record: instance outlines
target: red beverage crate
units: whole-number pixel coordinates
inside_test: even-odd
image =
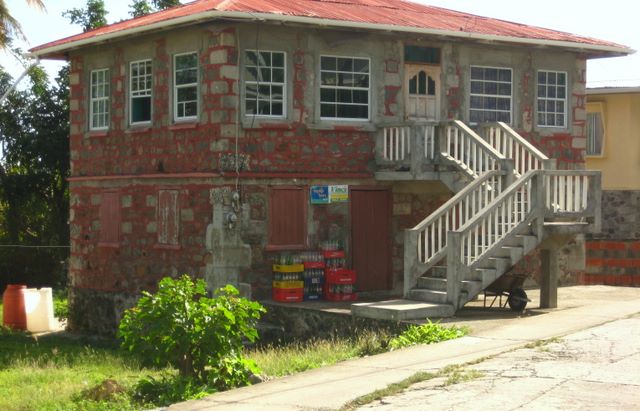
[[[345,258],[345,251],[343,250],[333,250],[329,251],[323,251],[323,255],[325,259],[338,258]]]
[[[325,268],[325,263],[323,262],[304,262],[304,268],[307,269],[320,269]]]
[[[331,284],[354,284],[356,281],[356,271],[342,268],[338,268],[336,269],[325,269],[325,275],[326,283]]]
[[[324,296],[325,299],[331,301],[356,301],[358,296],[354,293],[332,293],[328,291],[325,291]]]
[[[304,288],[285,288],[287,289],[279,288],[272,288],[272,300],[280,302],[299,302],[303,301],[303,294]]]

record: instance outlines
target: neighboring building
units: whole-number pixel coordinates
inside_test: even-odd
[[[448,251],[443,244],[447,232],[473,217],[499,192],[513,186],[509,158],[515,160],[519,178],[530,169],[554,168],[542,153],[515,138],[495,151],[462,123],[505,122],[565,170],[584,170],[586,110],[586,59],[625,55],[632,50],[609,42],[402,1],[236,0],[202,0],[35,47],[31,53],[43,59],[68,59],[71,63],[71,160],[70,199],[72,327],[108,333],[142,290],[153,289],[161,277],[186,273],[205,278],[212,289],[225,283],[249,284],[256,299],[271,295],[271,260],[279,252],[317,248],[323,240],[341,241],[346,246],[349,263],[358,273],[358,291],[384,297],[401,295],[447,303],[454,309],[464,303],[459,287],[470,298],[542,241],[541,224],[534,230],[531,223],[563,212],[567,217],[586,212],[593,223],[597,212],[586,198],[598,176],[574,172],[575,208],[563,199],[533,199],[535,214],[525,214],[524,199],[536,183],[564,194],[564,173],[518,186],[518,200],[506,215],[492,217],[496,228],[507,227],[511,231],[479,237],[500,239],[498,246],[464,236],[466,250],[483,250],[482,258],[464,258],[469,267],[484,267],[479,277],[451,287],[450,292],[432,291],[415,281]],[[475,181],[474,194],[460,203],[467,202],[467,216],[445,212],[446,219],[406,235],[406,230],[421,222],[464,185]],[[310,201],[310,186],[348,186],[348,201],[319,204]],[[527,242],[506,266],[492,252],[515,239]],[[501,126],[491,129],[508,139],[515,134]],[[515,236],[525,230],[534,231],[533,240]],[[492,181],[478,182],[486,172],[495,172]],[[493,267],[478,265],[491,256]]]
[[[602,201],[603,213],[601,233],[591,235],[587,242],[587,262],[586,273],[579,277],[579,282],[585,284],[629,285],[640,286],[640,87],[596,88],[586,90],[588,102],[587,150],[586,164],[588,169],[598,170],[602,171]]]

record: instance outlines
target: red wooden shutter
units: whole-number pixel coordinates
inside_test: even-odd
[[[269,194],[269,247],[273,249],[302,248],[306,247],[307,223],[307,207],[306,190],[302,187],[271,187]]]
[[[179,231],[178,198],[178,190],[159,190],[158,197],[158,216],[157,220],[158,236],[158,243],[168,245],[178,245]]]
[[[109,191],[107,192],[103,192],[99,212],[101,232],[100,233],[100,243],[106,243],[115,244],[119,242],[120,226],[121,222],[120,209],[120,196],[118,192]]]

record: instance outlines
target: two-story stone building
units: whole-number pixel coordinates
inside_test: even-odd
[[[41,45],[30,51],[42,59],[69,59],[71,92],[71,245],[70,280],[74,328],[109,331],[142,289],[153,289],[161,277],[185,273],[204,278],[212,288],[231,282],[249,284],[255,298],[270,295],[272,256],[280,251],[316,249],[323,240],[341,241],[345,246],[350,266],[358,272],[357,290],[384,296],[409,295],[417,277],[434,265],[428,258],[446,255],[445,236],[476,216],[513,182],[513,175],[536,179],[547,156],[556,160],[558,170],[584,169],[586,105],[585,100],[586,59],[625,55],[632,51],[619,44],[397,0],[300,0],[292,3],[273,0],[202,0]],[[450,215],[413,237],[405,233],[475,180],[478,199],[462,198],[449,209],[467,209],[466,217]],[[348,200],[316,205],[310,201],[310,186],[348,186]],[[588,210],[586,190],[594,182],[578,174],[571,177],[576,212]],[[489,145],[468,127],[497,122],[509,123],[513,130],[498,126],[484,130],[489,134],[523,139]],[[500,221],[512,228],[532,227],[532,219],[544,220],[544,212],[512,221],[516,208],[495,206],[510,212]],[[495,236],[501,243],[481,244],[477,232],[466,249],[503,247],[516,231]],[[548,211],[569,210],[547,194]],[[456,307],[463,303],[457,296],[441,298]],[[490,173],[505,184],[483,180]]]

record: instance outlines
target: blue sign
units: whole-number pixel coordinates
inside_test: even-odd
[[[329,190],[329,186],[323,185],[325,186],[310,186],[310,194],[311,204],[330,204]]]

